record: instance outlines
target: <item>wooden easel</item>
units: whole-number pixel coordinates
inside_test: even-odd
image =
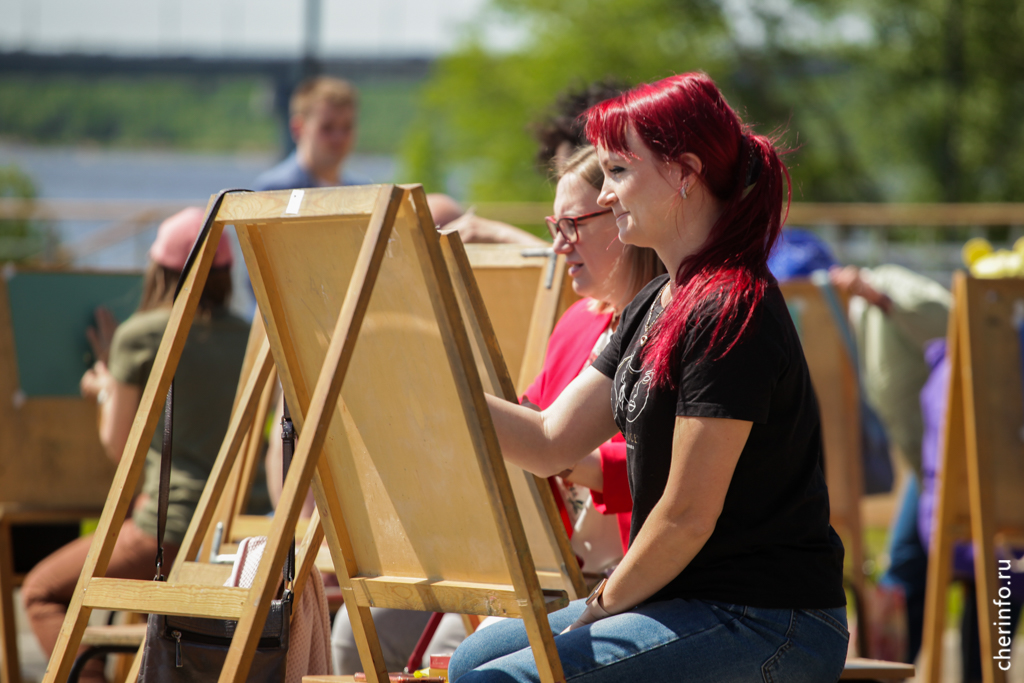
[[[954,275],[953,288],[954,297],[949,326],[947,351],[951,372],[943,446],[943,465],[937,479],[938,493],[929,556],[922,658],[923,681],[937,682],[941,679],[942,639],[945,628],[947,590],[951,581],[953,544],[958,540],[973,539],[982,668],[984,683],[1003,683],[1007,676],[995,656],[1009,653],[1000,641],[998,606],[993,605],[1000,588],[1008,585],[996,560],[997,547],[1021,543],[1024,538],[1024,442],[1024,392],[1022,388],[1021,350],[1015,318],[1024,315],[1024,280],[977,280],[959,272]]]
[[[232,463],[245,439],[273,365],[268,345],[264,343],[229,423],[228,432],[167,582],[110,579],[103,576],[148,452],[150,437],[160,418],[163,402],[184,346],[225,222],[216,221],[202,246],[172,311],[109,495],[93,543],[44,678],[44,683],[62,683],[66,680],[92,609],[107,609],[164,614],[239,619],[236,643],[221,674],[222,681],[243,681],[280,576],[301,505],[296,493],[298,482],[304,475],[307,483],[312,472],[290,471],[274,521],[267,549],[251,589],[222,587],[226,567],[195,561],[205,532],[213,518],[218,497],[226,485]],[[296,590],[301,589],[300,574],[307,570],[313,553],[307,553],[298,563]],[[314,548],[319,544],[318,538],[306,536],[303,547]]]
[[[565,256],[534,249],[525,249],[520,245],[471,245],[464,247],[510,375],[517,380],[515,387],[522,394],[542,369],[548,340],[555,325],[567,308],[579,298],[573,290],[566,269]]]
[[[388,677],[368,607],[373,606],[523,618],[543,681],[564,680],[546,613],[568,604],[565,590],[543,590],[546,579],[564,583],[561,566],[539,576],[532,545],[501,454],[486,405],[472,338],[485,339],[483,330],[467,333],[456,289],[445,256],[420,187],[366,186],[351,188],[264,193],[228,198],[217,218],[236,226],[283,385],[301,436],[284,492],[292,494],[317,468],[314,491],[368,681],[382,682]],[[253,638],[242,619],[235,644]],[[543,543],[563,529],[549,524]],[[245,663],[229,654],[228,665],[233,669]],[[266,552],[276,549],[273,536]]]
[[[470,329],[487,327],[492,330],[485,336],[495,339],[498,348],[488,348],[482,339],[473,348],[481,374],[495,379],[484,388],[491,393],[505,392],[511,401],[516,393],[507,394],[508,386],[501,386],[490,357],[496,354],[520,368],[520,385],[524,390],[541,370],[548,339],[559,318],[579,297],[573,292],[563,256],[552,253],[540,254],[519,245],[468,245],[458,252],[467,255],[448,259],[448,264],[456,285],[463,280],[475,279],[480,296],[476,302],[469,302],[467,287],[456,288],[460,295],[460,309]],[[267,391],[263,396],[248,438],[229,480],[227,494],[221,500],[216,518],[223,526],[223,552],[233,552],[234,543],[247,536],[266,535],[270,525],[270,518],[244,515],[245,493],[251,486],[262,439],[259,432],[267,417],[271,392]],[[517,500],[536,499],[553,521],[559,518],[549,486],[534,481],[523,473],[525,478],[512,477]],[[534,552],[549,555],[545,567],[566,564],[550,556],[550,549],[559,548],[562,556],[574,558],[567,536],[558,535],[548,544],[535,544]],[[563,570],[565,588],[571,596],[580,597],[586,594],[585,583],[574,561]],[[527,525],[528,537],[533,530],[546,530],[550,525],[536,517],[537,506],[521,506],[521,514],[533,517]],[[335,573],[329,555],[323,551],[316,565],[322,572]],[[300,520],[296,531],[300,536],[307,531],[306,520]],[[254,334],[266,335],[258,318],[254,323]],[[277,383],[275,371],[268,382]],[[212,526],[206,536],[212,542]],[[545,585],[558,586],[549,579]],[[446,250],[446,257],[456,252]],[[250,342],[250,352],[257,346]],[[472,272],[466,270],[467,261]]]
[[[138,273],[110,274],[82,271],[44,270],[6,266],[0,278],[0,683],[21,683],[12,591],[24,578],[15,574],[11,542],[11,526],[76,522],[85,518],[98,516],[113,478],[114,466],[105,454],[96,429],[97,410],[94,402],[79,397],[76,382],[86,368],[74,346],[85,346],[85,326],[92,320],[93,308],[115,295],[130,309],[137,305],[142,281]],[[23,390],[24,383],[32,378],[20,377],[12,294],[21,286],[37,290],[31,303],[32,319],[18,320],[19,327],[57,325],[74,328],[55,340],[42,331],[43,343],[33,340],[35,356],[58,367],[71,366],[62,382],[36,382],[38,390]],[[68,286],[75,291],[74,301],[53,294]],[[131,296],[134,281],[138,281],[138,292]]]
[[[850,562],[849,578],[857,593],[858,602],[864,598],[864,571],[863,530],[860,505],[863,497],[863,478],[859,413],[858,384],[854,369],[827,303],[818,287],[808,280],[793,280],[779,285],[797,326],[817,398],[821,415],[825,455],[826,482],[829,490],[830,522],[843,539]],[[866,626],[861,618],[857,632],[863,636]]]

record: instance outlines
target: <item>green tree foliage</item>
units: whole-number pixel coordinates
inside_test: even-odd
[[[0,261],[26,261],[38,256],[46,249],[48,229],[37,222],[24,218],[14,218],[12,219],[0,219]],[[35,185],[30,177],[14,165],[0,168],[0,199],[17,199],[34,200],[37,194]]]
[[[438,62],[409,140],[420,142],[406,147],[407,176],[426,177],[422,141],[428,137],[437,153],[429,178],[466,176],[468,193],[475,199],[548,199],[553,191],[531,164],[535,147],[526,126],[541,117],[562,89],[609,76],[636,83],[698,68],[711,74],[734,106],[762,133],[779,132],[783,144],[794,150],[788,157],[797,201],[1019,200],[1024,192],[1024,155],[1017,153],[1024,133],[1021,112],[1024,98],[1024,48],[1017,37],[1024,34],[1024,7],[1016,0],[788,0],[568,0],[554,4],[540,0],[494,0],[494,7],[528,36],[517,50],[503,54],[487,49],[483,30],[477,30],[463,48]]]
[[[282,136],[282,122],[275,117],[271,81],[255,78],[193,78],[162,76],[127,78],[104,77],[86,80],[66,77],[34,78],[7,76],[0,78],[0,137],[24,142],[48,144],[93,144],[107,146],[186,149],[209,151],[268,151],[276,149]],[[358,84],[361,112],[356,151],[367,153],[394,154],[401,142],[401,133],[413,119],[420,81],[408,79],[383,79]]]
[[[250,150],[271,149],[277,141],[278,129],[273,116],[270,90],[256,79],[197,79],[170,77],[135,79],[111,77],[85,80],[65,77],[44,78],[8,77],[0,81],[0,135],[28,142],[52,144],[79,144],[85,142],[103,145],[136,146],[216,150]]]

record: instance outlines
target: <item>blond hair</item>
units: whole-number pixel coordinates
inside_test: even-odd
[[[289,104],[289,115],[293,116],[307,117],[317,104],[324,102],[337,107],[358,107],[358,93],[354,86],[346,80],[325,76],[317,76],[302,81],[296,88],[291,97]]]
[[[659,257],[653,249],[624,244],[622,255],[615,269],[624,266],[629,268],[629,295],[630,301],[645,286],[656,277],[667,272]],[[586,145],[576,150],[556,171],[558,180],[570,174],[577,175],[600,192],[603,186],[604,176],[594,145]],[[607,302],[599,302],[595,308],[596,312],[608,312],[612,306]]]

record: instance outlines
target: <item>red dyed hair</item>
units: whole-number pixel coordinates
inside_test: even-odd
[[[646,146],[663,160],[684,164],[681,156],[691,152],[703,163],[698,179],[722,204],[724,210],[699,251],[685,258],[675,275],[677,294],[654,328],[652,341],[644,350],[644,359],[652,364],[655,385],[674,386],[683,348],[679,341],[688,325],[712,325],[711,336],[705,355],[720,358],[731,350],[747,329],[772,279],[766,264],[784,221],[781,208],[785,195],[788,213],[790,177],[773,140],[753,133],[726,101],[708,75],[697,72],[673,76],[651,84],[644,84],[588,109],[585,132],[593,144],[635,158],[625,139],[631,126]]]

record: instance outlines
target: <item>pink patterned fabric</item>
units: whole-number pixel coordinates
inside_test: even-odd
[[[308,675],[328,675],[332,673],[329,613],[321,574],[317,568],[313,567],[302,592],[293,604],[286,669],[285,683],[301,683],[302,677]],[[261,558],[266,546],[267,537],[249,537],[240,542],[231,575],[224,585],[245,588],[251,587]]]

